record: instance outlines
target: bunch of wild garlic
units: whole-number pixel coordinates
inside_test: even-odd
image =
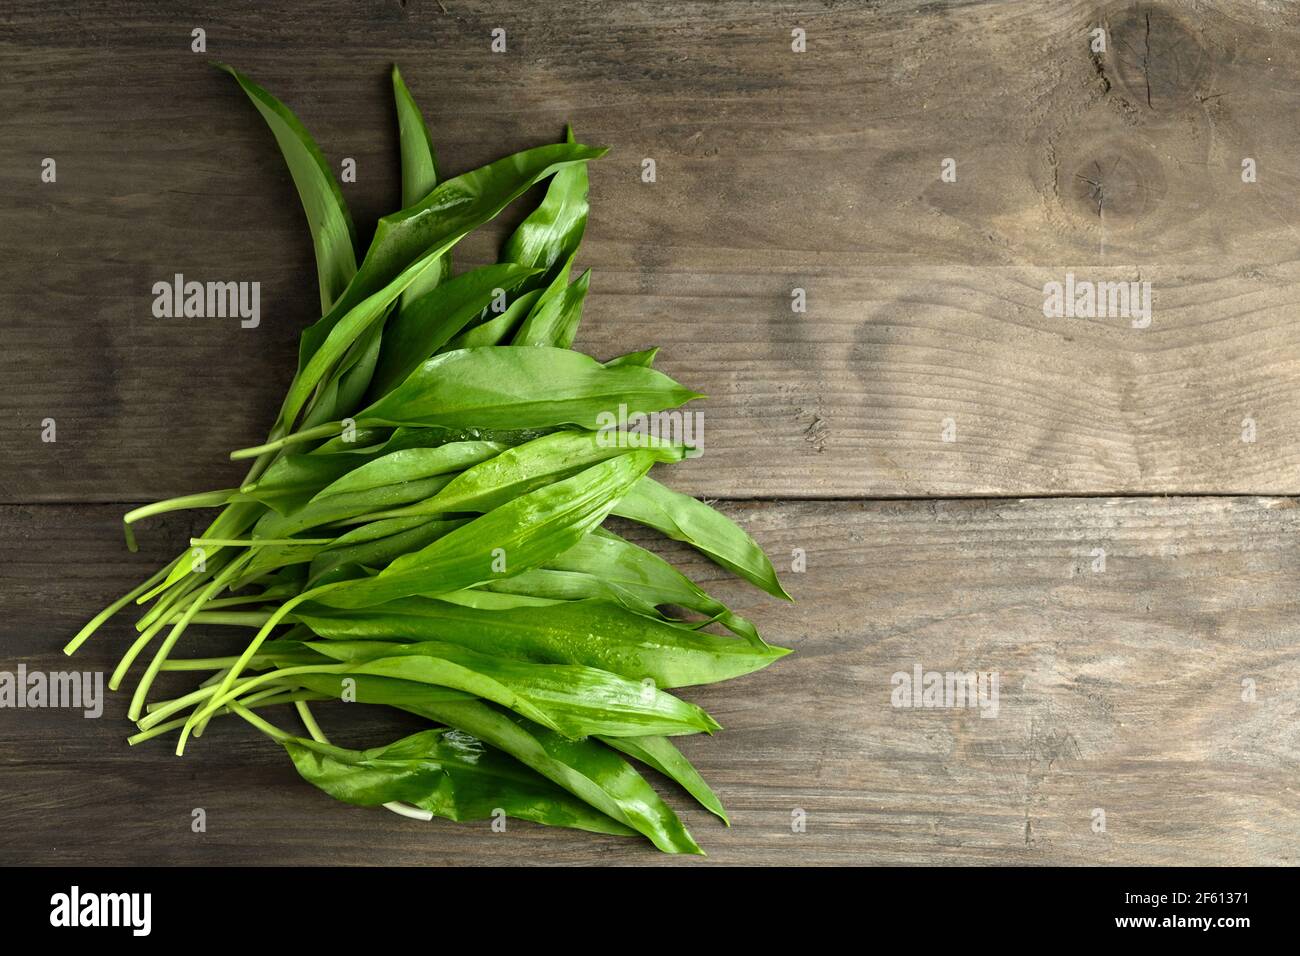
[[[315,246],[323,317],[302,333],[298,366],[267,442],[231,455],[255,460],[242,487],[162,501],[127,514],[126,526],[151,515],[186,508],[221,508],[193,547],[95,617],[64,649],[70,654],[110,617],[132,602],[148,606],[109,685],[117,690],[140,655],[160,638],[130,700],[135,743],[178,730],[177,754],[218,715],[237,714],[283,745],[303,777],[339,800],[424,818],[483,819],[496,812],[551,825],[646,837],[664,852],[700,852],[676,815],[627,759],[655,768],[724,820],[722,804],[669,738],[720,728],[705,711],[667,691],[748,674],[788,653],[764,643],[753,626],[654,554],[601,527],[607,515],[619,515],[689,544],[772,595],[786,597],[766,556],[744,531],[710,507],[658,484],[647,471],[686,456],[684,444],[600,425],[617,408],[623,417],[654,414],[700,397],[653,369],[654,349],[601,362],[571,349],[590,276],[568,280],[587,217],[587,163],[604,152],[573,142],[531,149],[440,183],[429,131],[395,68],[404,208],[380,220],[359,266],[350,214],[317,146],[294,115],[270,94],[230,69],[274,133],[302,200]],[[329,744],[309,705],[330,700],[389,706],[429,719],[431,728],[385,747],[360,751]],[[499,262],[453,276],[450,251],[462,238],[548,176],[546,196],[506,242]],[[192,622],[247,627],[254,635],[237,658],[177,659],[170,654]],[[150,703],[149,688],[162,670],[207,673],[191,694]],[[273,705],[294,706],[307,736],[286,733],[264,716]]]

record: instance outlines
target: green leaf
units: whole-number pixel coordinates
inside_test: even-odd
[[[322,153],[310,135],[293,113],[271,94],[231,67],[220,65],[238,82],[269,126],[285,158],[307,217],[316,257],[322,311],[329,311],[357,272],[354,244],[355,232],[345,201]]]
[[[281,514],[287,514],[309,501],[318,491],[356,466],[357,462],[342,456],[325,456],[286,454],[277,458],[255,482],[244,486],[240,492]]]
[[[334,439],[309,454],[281,454],[259,478],[239,489],[242,495],[266,505],[284,516],[302,507],[328,486],[365,465],[404,450],[435,448],[452,445],[462,441],[479,446],[490,443],[477,439],[462,439],[460,434],[443,429],[426,428],[383,430],[383,440],[369,445],[360,431],[355,442]],[[505,442],[490,442],[493,447],[505,448]],[[532,437],[521,433],[520,437]]]
[[[302,673],[283,679],[289,683],[309,689],[335,700],[351,703],[380,704],[407,709],[422,707],[435,703],[477,701],[476,697],[463,691],[411,681],[367,675],[358,675],[327,673]],[[293,644],[287,637],[268,644],[267,657],[275,659],[282,667],[287,667],[328,660],[303,644]],[[304,659],[303,653],[309,654],[310,658]]]
[[[547,485],[493,509],[420,550],[397,559],[375,578],[342,584],[316,598],[318,602],[337,607],[358,607],[379,604],[403,597],[453,591],[535,567],[574,545],[582,536],[600,524],[629,487],[654,463],[654,453],[640,450],[602,462],[566,480]]]
[[[314,349],[295,376],[287,392],[273,433],[290,425],[295,421],[314,391],[323,383],[358,340],[375,328],[397,298],[452,245],[451,241],[432,249],[401,272],[387,284],[340,315]],[[304,342],[311,329],[302,333]],[[347,299],[346,292],[340,303]]]
[[[471,588],[439,595],[438,600],[466,607],[487,610],[499,610],[526,607],[548,606],[560,602],[546,598],[523,594],[500,593],[476,588]]]
[[[314,497],[315,501],[346,493],[354,493],[454,472],[459,472],[490,459],[506,450],[507,446],[495,442],[475,441],[459,441],[428,448],[414,447],[393,451],[353,469],[323,488]]]
[[[326,579],[341,580],[340,569],[354,567],[382,569],[400,556],[422,548],[466,523],[470,519],[431,520],[427,518],[379,520],[362,526],[340,537],[331,545],[319,551],[312,557],[308,585],[313,588]],[[348,573],[346,577],[355,577],[360,575]]]
[[[593,430],[625,405],[628,416],[676,407],[699,396],[655,370],[634,366],[607,368],[585,354],[558,348],[498,346],[474,348],[440,354],[424,362],[404,382],[356,417],[366,424],[470,426],[485,428],[542,428],[570,424]]]
[[[404,304],[401,313],[385,328],[384,339],[372,385],[372,393],[378,398],[404,380],[423,362],[440,349],[490,303],[497,291],[515,288],[536,271],[514,264],[498,264],[479,268],[444,283],[413,302]]]
[[[326,641],[310,642],[311,649],[347,665],[345,673],[394,678],[456,689],[487,699],[573,739],[599,733],[610,736],[675,735],[714,731],[720,727],[701,708],[657,689],[652,682],[630,680],[597,668],[567,664],[542,664],[493,656],[451,643],[437,641],[402,644],[379,641]]]
[[[605,601],[587,600],[511,609],[487,610],[416,596],[362,609],[337,609],[305,602],[294,614],[317,634],[332,640],[443,641],[479,651],[547,664],[576,664],[605,670],[633,681],[651,680],[657,686],[667,688],[713,683],[757,671],[788,653],[785,649],[762,646],[660,622]]]
[[[387,510],[434,495],[455,476],[449,474],[442,474],[414,480],[404,481],[354,492],[344,492],[312,501],[284,515],[268,512],[259,519],[253,530],[254,538],[278,539],[291,537],[309,529],[340,521]]]
[[[599,738],[604,743],[651,767],[678,783],[706,809],[717,816],[730,827],[730,822],[720,800],[695,768],[666,736],[647,737]]]
[[[673,539],[690,544],[718,563],[776,597],[792,600],[780,585],[770,561],[762,550],[746,532],[728,518],[697,499],[671,490],[646,476],[616,506],[614,513],[656,529]]]
[[[572,143],[529,149],[443,182],[416,204],[380,219],[369,249],[354,278],[329,312],[303,333],[299,361],[300,369],[304,368],[345,314],[386,286],[414,262],[434,251],[447,251],[466,234],[491,219],[534,184],[568,166],[598,158],[606,151]]]
[[[491,441],[506,445],[518,444],[540,436],[543,432],[535,429],[513,430],[475,428],[449,428],[432,426],[394,428],[386,426],[356,426],[347,440],[341,435],[333,437],[311,451],[311,455],[324,456],[329,455],[356,456],[372,459],[386,453],[408,447],[432,447],[458,441]]]
[[[281,454],[259,478],[241,488],[241,494],[264,504],[283,515],[300,508],[332,483],[366,464],[406,449],[434,448],[455,443],[460,438],[447,430],[428,428],[384,430],[384,440],[367,445],[365,434],[359,433],[353,443],[335,439],[309,454]]]
[[[584,574],[613,586],[652,605],[675,605],[717,620],[733,632],[755,643],[763,643],[752,623],[731,611],[726,605],[707,594],[692,581],[659,556],[604,529],[599,529],[547,564],[546,568]]]
[[[439,180],[435,150],[427,126],[396,65],[391,73],[398,123],[402,186],[402,208],[408,208],[417,204],[432,192]],[[447,251],[439,259],[437,263],[419,277],[402,295],[399,314],[406,312],[411,305],[433,289],[450,278],[452,269],[451,252]]]
[[[534,290],[518,297],[500,314],[470,328],[453,338],[441,351],[453,351],[461,349],[498,345],[507,341],[529,313],[541,294],[541,290]]]
[[[563,429],[512,447],[467,468],[434,496],[388,514],[392,516],[430,515],[457,512],[485,512],[534,489],[571,476],[587,467],[628,452],[606,433]],[[686,447],[647,439],[648,449],[658,462],[680,461],[686,454]]]
[[[591,273],[588,269],[580,278],[552,298],[539,302],[513,339],[512,344],[524,346],[553,346],[561,348],[571,347],[581,319],[583,302],[588,291]]]
[[[353,344],[340,366],[331,376],[331,381],[334,386],[334,397],[332,402],[317,402],[312,411],[304,420],[304,426],[309,427],[317,423],[337,420],[355,411],[360,405],[370,385],[378,360],[385,335],[385,317],[374,324]],[[404,298],[426,276],[435,271],[436,266],[429,266],[403,293]]]
[[[574,165],[561,170],[552,178],[543,201],[520,225],[506,242],[502,252],[501,259],[544,270],[543,274],[530,282],[525,288],[542,288],[550,285],[557,271],[571,261],[579,246],[584,232],[588,214],[588,173],[585,165]],[[566,143],[572,144],[574,140],[572,129],[566,130]]]
[[[399,800],[449,820],[466,821],[490,819],[503,810],[508,817],[544,824],[629,836],[635,832],[589,806],[523,765],[462,731],[429,729],[388,745],[363,751],[350,750],[296,737],[281,741],[302,778],[340,801],[360,806],[377,806]]]
[[[593,599],[616,603],[634,612],[658,620],[666,620],[655,604],[634,592],[595,575],[541,567],[497,581],[489,582],[474,589],[504,597],[532,596],[555,602]]]
[[[396,65],[394,65],[391,76],[398,119],[402,185],[402,209],[414,206],[434,189],[438,182],[436,154],[428,128]]]
[[[633,365],[651,368],[659,351],[658,346],[649,349],[628,353],[614,358],[604,363],[606,367],[616,367],[626,365]]]
[[[607,815],[645,835],[663,852],[698,854],[702,852],[671,809],[637,771],[617,753],[594,739],[571,741],[528,720],[478,700],[437,700],[418,696],[399,686],[402,682],[385,679],[357,677],[356,702],[389,705],[456,728],[497,747]],[[292,680],[306,687],[331,693],[323,680],[339,680],[331,675],[299,675]]]

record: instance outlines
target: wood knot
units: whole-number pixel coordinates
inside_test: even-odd
[[[1067,180],[1061,183],[1064,203],[1078,216],[1104,221],[1108,227],[1135,225],[1153,214],[1159,207],[1166,193],[1165,175],[1158,160],[1142,147],[1116,138],[1098,144],[1071,167]]]
[[[1214,62],[1194,31],[1167,8],[1148,4],[1138,4],[1120,9],[1107,17],[1107,51],[1104,62],[1105,75],[1116,84],[1126,100],[1135,106],[1159,112],[1179,110],[1197,106],[1197,95],[1209,81]]]

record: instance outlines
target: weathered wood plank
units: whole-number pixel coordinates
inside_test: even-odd
[[[705,458],[679,471],[679,487],[711,496],[879,496],[1142,492],[1294,493],[1300,489],[1300,333],[1289,319],[1297,270],[1300,82],[1289,68],[1300,24],[1284,4],[886,3],[809,9],[737,2],[652,4],[339,3],[265,4],[80,4],[75,15],[51,18],[46,4],[12,2],[0,18],[0,41],[11,95],[0,121],[0,319],[4,325],[0,501],[141,500],[229,484],[241,474],[224,452],[260,439],[288,379],[297,331],[313,317],[314,281],[301,213],[270,138],[230,80],[204,65],[209,56],[238,63],[297,108],[333,163],[355,157],[359,182],[344,187],[360,223],[389,210],[396,194],[396,152],[384,69],[396,59],[431,117],[444,166],[456,172],[559,135],[565,121],[615,151],[592,169],[593,218],[584,256],[596,275],[581,344],[602,356],[659,341],[665,370],[707,393]],[[262,282],[263,325],[253,331],[226,320],[154,320],[151,285],[174,275]],[[1153,322],[1044,318],[1042,286],[1072,271],[1087,279],[1152,281]],[[504,226],[466,244],[462,264],[487,260]],[[1107,26],[1108,52],[1091,56],[1087,30]],[[492,27],[507,28],[509,52],[489,53]],[[190,29],[207,29],[208,54],[190,53]],[[40,183],[40,161],[57,159],[58,183]],[[792,288],[807,290],[808,313],[791,313]],[[640,182],[641,159],[657,160],[657,183]],[[791,52],[792,28],[807,30],[807,53]],[[1258,183],[1241,182],[1242,159],[1257,161]],[[957,182],[940,182],[940,162],[956,159]],[[44,418],[57,421],[57,443],[39,440]]]
[[[807,571],[783,575],[798,603],[788,606],[727,580],[723,572],[679,548],[664,549],[696,578],[760,623],[768,639],[798,651],[774,667],[738,682],[686,692],[728,728],[714,739],[690,738],[681,743],[734,814],[728,831],[670,795],[715,863],[1296,863],[1300,816],[1295,777],[1300,760],[1300,601],[1296,596],[1300,512],[1293,501],[1264,498],[1199,498],[760,504],[726,506],[786,568],[793,548],[807,549]],[[336,805],[298,780],[277,749],[242,727],[216,726],[179,762],[164,745],[124,746],[124,701],[115,696],[99,721],[64,711],[0,710],[0,859],[73,862],[482,863],[667,863],[641,844],[516,824],[500,835],[478,825],[418,824]],[[0,552],[7,555],[0,595],[0,635],[7,667],[66,668],[57,649],[87,616],[146,571],[189,530],[178,517],[149,530],[139,556],[121,550],[114,507],[25,506],[0,509]],[[892,675],[918,666],[934,671],[991,671],[999,674],[998,715],[987,719],[970,709],[904,709],[891,706]],[[127,642],[127,623],[109,626],[72,664],[108,669]],[[325,726],[343,740],[379,743],[385,726],[368,720],[357,730],[324,708]],[[208,834],[189,832],[194,807],[208,811]],[[796,809],[807,812],[807,832],[790,830]],[[1105,549],[1105,571],[1094,571],[1094,548]],[[1105,811],[1105,832],[1092,831],[1096,809]],[[1255,700],[1242,700],[1245,680],[1254,681]]]

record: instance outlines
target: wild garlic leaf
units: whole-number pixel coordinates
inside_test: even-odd
[[[439,182],[436,154],[430,133],[420,110],[416,104],[396,65],[391,72],[398,123],[401,166],[402,208],[408,208],[417,204],[432,192]],[[399,310],[399,318],[429,292],[451,278],[452,254],[449,249],[401,295]]]
[[[253,530],[253,538],[279,539],[292,537],[310,529],[340,521],[387,510],[432,496],[453,478],[449,473],[407,481],[403,481],[353,492],[344,492],[308,502],[300,507],[283,515],[268,512],[259,519]]]
[[[437,186],[439,179],[435,149],[422,113],[415,102],[398,68],[395,64],[391,73],[398,123],[401,170],[401,208],[408,208],[420,202]]]
[[[669,605],[681,607],[717,620],[735,633],[755,643],[763,643],[752,623],[731,611],[726,605],[707,594],[692,581],[659,556],[604,529],[599,529],[547,564],[546,569],[579,573],[618,587],[623,594],[633,595],[652,606]]]
[[[542,567],[529,570],[517,575],[483,584],[474,589],[504,597],[530,596],[556,602],[594,599],[616,603],[634,612],[658,620],[667,620],[654,603],[614,582],[591,574]]]
[[[607,601],[587,600],[496,610],[467,607],[442,600],[413,597],[361,609],[337,609],[308,602],[297,607],[294,615],[320,636],[333,640],[438,640],[517,659],[552,664],[577,664],[605,670],[633,681],[652,681],[657,687],[670,688],[713,683],[760,670],[789,652],[784,649],[753,644],[657,621]]]
[[[301,777],[335,798],[359,806],[378,806],[392,802],[404,802],[453,821],[485,820],[503,812],[507,817],[596,832],[630,835],[635,833],[513,759],[460,731],[440,729],[420,732],[389,745],[363,751],[349,750],[298,737],[282,741]]]
[[[524,346],[553,346],[561,348],[570,348],[574,340],[581,320],[582,308],[589,287],[591,271],[587,270],[575,281],[554,297],[539,303],[528,317],[513,339],[512,344]]]
[[[518,594],[500,593],[479,588],[470,588],[439,595],[437,600],[466,607],[484,610],[501,610],[528,607],[547,606],[561,602],[528,594]],[[524,572],[523,576],[532,572]]]
[[[480,700],[448,700],[423,698],[398,686],[401,682],[388,679],[357,677],[356,702],[391,705],[460,730],[497,747],[607,815],[645,835],[663,852],[698,854],[702,852],[674,812],[636,770],[617,753],[594,739],[571,741],[535,723]],[[292,679],[314,689],[328,691],[328,680],[339,681],[332,675],[302,675]]]
[[[404,382],[355,417],[364,424],[472,426],[483,428],[545,428],[568,424],[594,430],[624,404],[628,415],[671,409],[700,396],[653,369],[635,366],[606,367],[584,354],[561,348],[493,346],[442,353],[422,363]]]
[[[599,158],[606,151],[573,143],[529,149],[441,183],[416,204],[380,219],[369,249],[355,276],[327,314],[302,333],[298,366],[303,370],[344,314],[392,282],[403,270],[432,251],[445,252],[467,233],[491,219],[533,185],[569,165]]]
[[[588,217],[588,173],[585,164],[575,164],[559,171],[552,179],[541,203],[520,225],[506,242],[501,255],[502,260],[540,269],[542,273],[527,284],[524,289],[543,288],[551,284],[557,271],[571,261],[581,242]],[[574,144],[573,130],[570,126],[566,131],[566,144]]]
[[[313,500],[320,500],[341,494],[365,491],[376,488],[465,470],[495,457],[507,449],[504,444],[482,441],[458,441],[431,447],[415,447],[396,450],[363,464],[344,474],[318,491]]]
[[[653,452],[635,451],[600,463],[568,479],[550,484],[507,502],[455,530],[426,547],[395,560],[375,578],[344,584],[314,598],[319,602],[336,607],[365,607],[409,596],[454,591],[536,567],[570,547],[604,520],[612,507],[654,462]]]
[[[539,437],[542,432],[538,430],[483,429],[474,427],[452,428],[433,426],[399,427],[357,425],[348,439],[341,435],[331,438],[309,453],[318,456],[333,455],[354,456],[372,459],[388,452],[411,447],[433,447],[455,441],[491,441],[506,445],[513,445]]]
[[[481,267],[443,283],[413,302],[405,303],[398,317],[388,323],[372,384],[372,394],[378,398],[406,379],[419,365],[438,351],[470,321],[489,305],[498,292],[512,290],[536,271],[519,265],[507,263]]]
[[[704,779],[690,762],[667,737],[659,736],[643,737],[598,737],[605,744],[653,768],[679,784],[705,808],[730,826],[730,822],[721,802]]]
[[[347,665],[344,673],[389,677],[461,690],[492,701],[572,739],[597,734],[616,736],[692,734],[717,730],[720,726],[699,707],[657,689],[651,681],[634,681],[594,667],[566,664],[541,664],[479,652],[450,642],[435,641],[404,644],[370,640],[356,641],[325,640],[308,643],[310,648]]]
[[[599,462],[628,453],[610,435],[586,430],[560,430],[512,447],[501,447],[499,452],[467,467],[435,495],[393,513],[399,516],[488,511],[520,495],[574,474]],[[658,462],[680,461],[687,451],[683,446],[647,440],[649,451]]]
[[[363,441],[338,443],[336,455],[321,447],[311,454],[285,454],[275,460],[257,480],[242,487],[241,492],[284,515],[301,507],[316,497],[327,497],[325,491],[349,492],[446,471],[458,471],[506,446],[501,442],[471,441],[441,441],[449,435],[430,428],[399,428],[380,444],[366,446]],[[413,459],[394,458],[404,451],[436,451],[444,447],[452,450],[442,454],[457,464],[449,468],[430,467],[423,473],[401,472],[397,466]],[[384,460],[390,460],[384,467],[376,465]]]
[[[271,130],[284,156],[307,217],[316,257],[322,312],[328,312],[357,272],[355,253],[355,231],[345,200],[323,154],[303,125],[283,103],[234,68],[222,65],[246,93]]]
[[[517,297],[501,314],[493,316],[461,333],[451,340],[441,351],[454,351],[460,349],[503,344],[510,338],[529,313],[541,294],[541,290],[534,290]]]
[[[284,683],[311,689],[331,699],[353,703],[378,704],[402,708],[422,706],[432,703],[475,701],[476,696],[463,691],[412,681],[366,675],[351,675],[335,673],[297,673],[282,679]],[[297,667],[306,664],[327,662],[331,660],[315,652],[305,645],[292,642],[286,637],[268,644],[266,657],[273,659],[281,668]]]
[[[340,456],[321,456],[294,454],[286,454],[277,458],[257,480],[241,488],[242,493],[283,515],[305,504],[322,488],[346,474],[357,463]]]
[[[607,367],[616,367],[624,365],[634,365],[648,368],[652,367],[660,347],[654,347],[648,349],[627,353],[609,360],[603,364]]]
[[[284,400],[274,433],[278,430],[286,429],[296,420],[315,390],[323,383],[358,340],[374,329],[401,293],[413,283],[422,273],[433,265],[441,254],[451,247],[452,242],[448,241],[427,251],[424,255],[408,266],[387,284],[340,315],[320,341],[291,383]],[[346,292],[340,303],[347,298]]]
[[[364,531],[373,536],[363,540],[353,536],[354,532],[341,536],[334,543],[316,552],[311,561],[308,585],[314,587],[325,580],[343,580],[338,569],[347,568],[383,569],[398,557],[424,547],[467,522],[467,518],[442,520],[425,518],[410,519],[392,519],[359,526],[355,531]],[[377,526],[392,529],[390,534],[378,534]],[[349,573],[346,577],[359,577],[362,575]]]
[[[351,347],[340,366],[330,376],[334,390],[333,401],[314,404],[302,423],[306,428],[320,422],[335,421],[356,411],[370,387],[386,333],[387,317],[380,317]],[[403,297],[433,270],[431,265],[407,289]],[[392,316],[391,305],[386,316]]]
[[[746,532],[724,515],[698,499],[670,490],[647,476],[615,507],[614,513],[658,530],[670,538],[690,544],[720,564],[772,595],[787,600],[792,600],[781,586],[769,558]]]

